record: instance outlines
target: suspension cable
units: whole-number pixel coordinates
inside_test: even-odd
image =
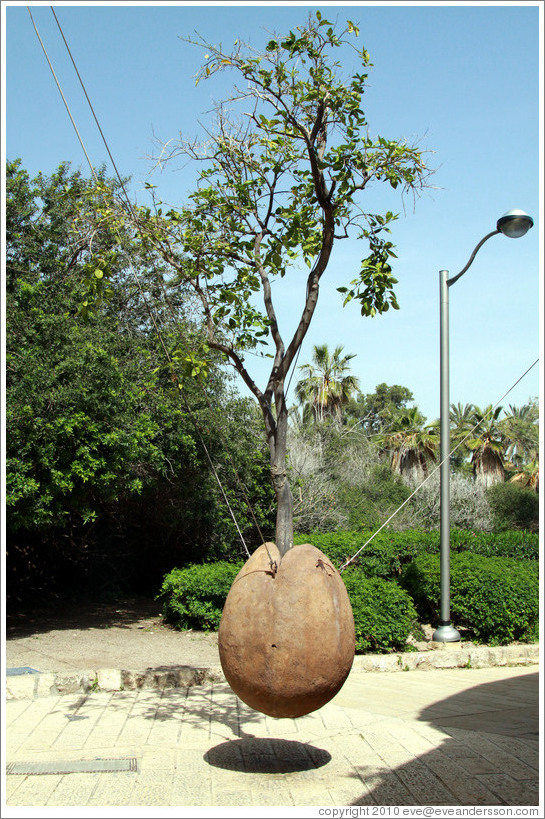
[[[354,555],[343,563],[339,569],[341,573],[347,568],[378,534],[401,510],[440,468],[442,464],[449,460],[451,456],[472,434],[486,419],[517,385],[531,370],[539,361],[539,357],[526,370],[491,408],[472,428],[450,451],[446,457],[442,460],[416,488],[384,523],[379,528],[357,551]]]
[[[123,191],[134,222],[138,226],[138,221],[124,184],[93,106],[80,73],[54,9],[50,7],[58,27],[77,76],[98,129]],[[226,447],[226,451],[237,481],[241,489],[246,503],[263,544],[266,543],[255,515],[245,487],[241,480],[238,472],[230,453]],[[214,413],[203,385],[199,383],[213,418]],[[163,288],[163,294],[168,307],[173,317],[175,312]],[[234,521],[240,536],[244,544],[245,549],[249,556],[248,550],[236,521]],[[225,439],[219,426],[215,425],[224,446]],[[223,495],[228,506],[230,505],[220,483]],[[202,445],[206,449],[202,436],[200,436]],[[272,558],[267,547],[268,555],[272,564]],[[192,412],[186,404],[189,413]]]
[[[84,83],[68,44],[62,28],[53,8],[50,7],[62,37],[85,96],[119,181],[135,225],[139,232],[139,225],[135,212],[99,121],[88,94]],[[262,542],[265,546],[271,567],[275,565],[256,517],[247,492],[228,449],[225,448],[237,482],[240,487],[250,513]],[[182,394],[182,396],[187,410],[192,419],[215,476],[232,517],[248,557],[250,554],[226,495],[218,474],[212,462],[198,426],[195,422],[190,407]],[[152,316],[153,323],[162,345],[168,361],[172,364],[170,357],[164,345],[160,331]],[[151,311],[141,288],[135,272],[130,265],[141,295],[151,316]],[[174,310],[163,287],[163,294],[167,307],[174,317]],[[203,385],[199,383],[213,418],[214,413]],[[217,424],[216,428],[225,447],[225,439],[221,430]],[[182,384],[178,381],[180,388],[182,388]]]
[[[182,384],[174,372],[175,379],[180,389],[180,396],[193,423],[211,469],[217,482],[234,523],[246,554],[250,558],[250,553],[217,471],[207,448],[195,417],[184,394]],[[27,5],[27,10],[30,16],[34,29],[43,51],[85,156],[96,184],[100,184],[98,178],[72,114],[54,70],[52,64],[29,7]],[[91,103],[59,22],[52,7],[50,8],[54,16],[79,79],[114,168],[135,223],[138,230],[138,223],[124,184],[113,158],[102,130]],[[140,294],[169,365],[172,367],[172,362],[156,320],[132,263],[129,257],[129,266]],[[117,227],[115,229],[118,240],[122,244]]]

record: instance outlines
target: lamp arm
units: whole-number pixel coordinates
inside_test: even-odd
[[[467,263],[461,271],[455,276],[447,280],[446,284],[449,286],[453,285],[468,269],[471,265],[477,253],[481,247],[488,239],[497,234],[501,232],[498,228],[485,236],[477,245],[473,251]]]

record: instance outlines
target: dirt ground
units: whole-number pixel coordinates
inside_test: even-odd
[[[217,632],[178,631],[163,621],[161,603],[150,598],[136,597],[125,597],[105,602],[89,598],[73,603],[62,601],[28,612],[17,611],[12,607],[6,612],[5,669],[31,668],[38,671],[96,670],[100,668],[109,668],[142,671],[152,668],[184,665],[207,668],[220,665]],[[418,651],[428,651],[434,628],[426,624],[419,640],[409,639]]]
[[[40,671],[62,671],[104,668],[139,670],[170,665],[186,665],[207,667],[219,665],[217,634],[193,631],[177,631],[163,622],[160,603],[146,598],[135,597],[106,602],[87,600],[74,605],[63,602],[31,613],[6,612],[5,669],[27,667]]]

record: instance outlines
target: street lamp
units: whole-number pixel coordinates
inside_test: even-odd
[[[449,389],[449,300],[448,289],[468,270],[481,246],[494,235],[501,233],[510,238],[518,238],[526,234],[533,225],[533,219],[523,211],[514,209],[508,212],[498,219],[496,229],[488,234],[478,243],[464,268],[455,276],[449,279],[447,270],[440,270],[440,277],[440,619],[438,628],[434,631],[432,639],[437,642],[460,642],[460,633],[451,625],[450,614],[450,441],[449,410],[450,406]]]

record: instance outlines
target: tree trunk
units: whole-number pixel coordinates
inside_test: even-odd
[[[495,452],[485,443],[481,449],[473,456],[473,472],[476,483],[486,489],[498,483],[504,482],[505,478],[505,472],[502,461],[501,456]]]
[[[276,420],[272,421],[272,412],[264,410],[264,416],[270,451],[271,475],[277,503],[276,524],[276,545],[282,558],[293,545],[293,498],[287,475],[287,447],[288,413],[285,401],[283,383],[275,389]]]

